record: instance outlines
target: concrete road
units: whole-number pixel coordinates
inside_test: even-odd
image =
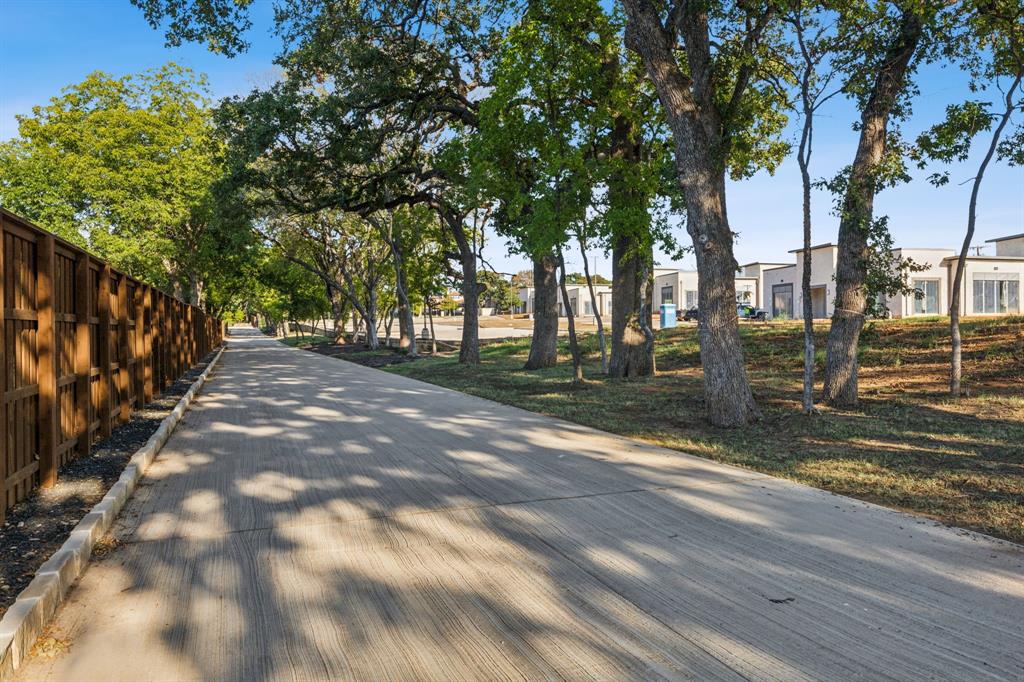
[[[235,329],[221,366],[154,466],[116,529],[117,547],[91,566],[58,616],[53,634],[70,645],[66,653],[34,660],[22,671],[24,680],[138,680],[533,679],[1021,679],[1024,674],[1024,548],[790,483],[631,441],[286,346]]]
[[[462,337],[463,326],[461,317],[435,317],[434,322],[434,332],[438,341],[459,342]],[[503,339],[528,337],[532,336],[532,327],[479,327],[478,332],[480,339]],[[416,318],[416,326],[417,334],[424,328],[424,321],[420,318]],[[563,336],[568,332],[562,332]]]

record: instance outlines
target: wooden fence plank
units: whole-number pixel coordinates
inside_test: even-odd
[[[144,284],[143,291],[143,334],[142,338],[144,363],[143,370],[143,404],[147,404],[153,400],[153,353],[152,324],[153,310],[152,306],[153,292],[152,287]]]
[[[6,288],[7,272],[5,268],[6,260],[6,219],[0,214],[0,525],[5,521],[8,498],[6,483],[9,474],[7,465],[8,453],[7,396],[6,397],[7,383],[6,321],[5,312],[7,307]]]
[[[109,264],[104,264],[99,274],[98,306],[99,324],[97,338],[99,346],[99,357],[100,377],[99,390],[100,434],[103,439],[109,437],[112,431],[111,409],[111,345],[110,341],[111,319],[110,301],[111,297],[111,270]]]
[[[117,290],[118,310],[118,344],[117,353],[119,369],[118,374],[119,410],[118,423],[127,422],[130,418],[131,407],[130,403],[129,346],[128,319],[128,309],[129,303],[127,287],[127,275],[121,274],[118,280]]]
[[[37,242],[37,342],[36,351],[38,359],[38,417],[37,421],[38,439],[39,485],[44,488],[53,486],[56,482],[58,462],[57,453],[59,438],[57,431],[57,389],[56,344],[54,305],[54,254],[55,242],[52,234],[45,234]]]
[[[92,272],[88,255],[79,253],[76,263],[75,276],[76,280],[75,291],[76,334],[75,339],[76,407],[76,427],[78,440],[77,449],[80,456],[88,456],[90,449],[90,435],[89,428],[92,421],[91,398],[90,392],[91,376],[90,315],[91,310]]]
[[[196,362],[195,354],[195,338],[196,336],[193,321],[193,310],[192,306],[187,306],[186,311],[186,327],[187,349],[187,365],[192,366]]]
[[[135,407],[139,410],[145,403],[145,341],[144,304],[143,299],[145,286],[137,282],[132,295],[133,300],[135,327],[133,350],[135,361],[132,377],[134,384]]]

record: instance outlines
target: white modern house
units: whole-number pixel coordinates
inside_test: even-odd
[[[654,279],[654,308],[657,309],[660,304],[675,304],[678,311],[698,307],[698,272],[690,270],[678,270],[662,269],[661,273],[656,275]],[[759,305],[760,295],[760,278],[756,276],[748,276],[741,274],[736,277],[736,296],[737,302],[749,303],[753,305]]]
[[[995,255],[972,255],[967,258],[961,294],[961,315],[1022,314],[1021,289],[1024,282],[1024,233],[987,240],[986,244],[994,244]],[[801,280],[804,257],[803,249],[793,249],[795,263],[755,262],[741,266],[736,276],[736,301],[763,308],[772,319],[802,319],[803,306]],[[925,269],[910,274],[909,281],[921,296],[899,294],[884,301],[892,318],[947,314],[951,299],[951,283],[955,275],[958,252],[949,248],[898,248],[893,250],[894,257],[911,259]],[[838,258],[838,245],[826,243],[811,247],[811,300],[814,319],[827,319],[833,314],[836,292],[835,276]],[[659,267],[654,269],[653,307],[656,312],[660,304],[675,304],[680,312],[698,306],[698,276],[697,271]],[[575,315],[585,317],[592,316],[591,300],[586,285],[567,285],[570,301]],[[596,285],[600,314],[610,316],[612,291],[609,285]],[[520,305],[517,312],[533,314],[533,287],[519,288]],[[559,314],[564,316],[565,311],[560,298]]]
[[[574,317],[594,317],[594,310],[589,289],[586,284],[567,284],[566,288]],[[534,300],[535,291],[534,287],[520,287],[517,292],[520,303],[514,311],[519,314],[533,314],[535,309]],[[611,286],[595,284],[594,288],[597,301],[597,310],[603,316],[611,315]],[[558,298],[558,304],[559,316],[566,316],[565,309],[559,289]]]
[[[961,315],[1019,314],[1023,312],[1020,297],[1021,284],[1024,279],[1024,234],[987,240],[995,245],[996,255],[974,255],[967,258],[961,294]],[[921,296],[899,294],[886,300],[885,304],[891,317],[900,318],[918,315],[942,315],[947,313],[951,299],[951,284],[956,274],[957,251],[946,248],[898,248],[893,251],[894,257],[909,258],[925,269],[910,274],[909,281]],[[775,319],[802,319],[801,279],[804,255],[802,248],[789,252],[795,254],[796,264],[754,263],[743,266],[740,275],[759,277],[760,305]],[[811,247],[811,290],[813,314],[816,319],[829,318],[834,311],[836,266],[839,247],[830,243]]]

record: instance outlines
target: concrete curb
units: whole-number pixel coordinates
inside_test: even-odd
[[[221,357],[226,346],[222,346],[210,363],[142,447],[134,453],[118,480],[109,490],[103,499],[79,522],[63,545],[40,567],[31,583],[22,591],[0,621],[0,682],[9,682],[67,594],[71,586],[84,572],[95,544],[108,530],[133,492],[138,482],[168,439]]]

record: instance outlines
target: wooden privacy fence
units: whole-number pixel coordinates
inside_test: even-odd
[[[0,208],[0,301],[0,457],[0,524],[8,508],[24,498],[35,485],[50,487],[56,482],[59,468],[74,458],[88,455],[93,440],[109,436],[113,427],[128,420],[132,411],[149,402],[223,340],[222,322],[189,305],[111,268],[107,263]]]

